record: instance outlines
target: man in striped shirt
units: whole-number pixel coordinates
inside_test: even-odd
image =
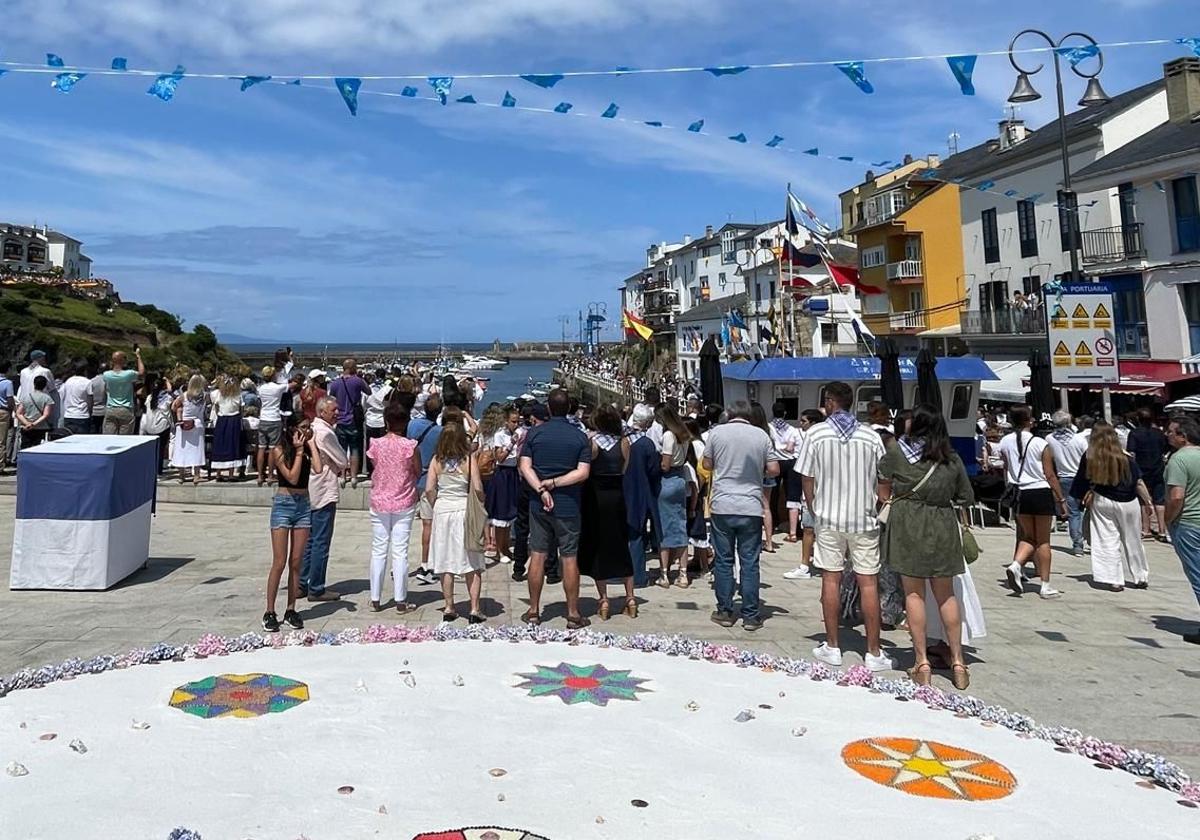
[[[846,383],[834,382],[824,386],[825,423],[814,425],[807,433],[795,469],[803,476],[804,496],[814,518],[815,540],[814,564],[822,573],[822,606],[827,638],[813,653],[818,659],[836,667],[842,665],[842,654],[838,645],[839,589],[846,557],[848,553],[859,585],[868,649],[863,661],[871,671],[891,670],[895,663],[880,650],[881,615],[878,582],[880,566],[879,540],[880,528],[877,516],[878,464],[885,452],[879,433],[862,424],[851,414],[852,390]]]

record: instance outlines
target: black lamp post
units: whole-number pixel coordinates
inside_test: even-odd
[[[1063,199],[1067,204],[1070,233],[1070,259],[1072,281],[1081,279],[1078,252],[1080,229],[1077,200],[1072,188],[1071,180],[1060,55],[1058,51],[1070,38],[1081,38],[1096,49],[1094,55],[1098,62],[1095,71],[1090,73],[1079,69],[1076,62],[1071,64],[1071,70],[1078,76],[1087,80],[1086,91],[1078,103],[1082,107],[1098,106],[1109,102],[1110,98],[1102,88],[1098,77],[1103,68],[1103,56],[1095,39],[1083,32],[1070,32],[1056,42],[1049,34],[1037,29],[1026,29],[1014,36],[1008,49],[1009,61],[1018,74],[1014,90],[1008,99],[1009,103],[1018,104],[1034,101],[1042,97],[1032,85],[1030,78],[1042,69],[1043,65],[1027,70],[1018,64],[1014,51],[1018,40],[1026,35],[1038,36],[1051,47],[1054,63],[1060,135],[1060,146],[1063,174]]]

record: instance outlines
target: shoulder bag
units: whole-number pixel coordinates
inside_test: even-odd
[[[1026,445],[1022,452],[1021,447],[1022,431],[1016,431],[1018,450],[1020,457],[1017,481],[1013,484],[1007,486],[999,502],[1011,511],[1016,511],[1019,505],[1020,493],[1020,480],[1023,475],[1025,462],[1029,447],[1032,442],[1032,432],[1030,441]]]
[[[468,456],[467,491],[467,501],[466,512],[464,520],[465,524],[464,545],[468,552],[482,553],[485,549],[488,518],[483,501],[471,486],[471,472],[475,469],[473,457]]]
[[[907,493],[900,496],[894,496],[888,499],[883,505],[877,514],[877,519],[880,525],[886,525],[889,519],[892,503],[899,499],[905,499],[913,497],[928,480],[937,469],[938,463],[933,463],[928,470],[918,483]]]

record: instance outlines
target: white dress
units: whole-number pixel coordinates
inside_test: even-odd
[[[433,509],[433,514],[430,549],[430,563],[435,574],[452,574],[461,575],[472,571],[481,572],[485,570],[486,564],[482,552],[467,551],[465,544],[465,523],[469,483],[466,474],[460,471],[467,466],[463,462],[450,471],[445,464],[438,478],[437,496]]]
[[[953,577],[953,587],[960,609],[962,645],[970,645],[975,640],[986,636],[986,627],[981,603],[970,573],[970,565],[966,565],[963,573]],[[926,583],[926,634],[928,638],[945,640],[946,635],[931,587]]]
[[[194,421],[193,429],[185,430],[182,424],[176,425],[171,465],[180,468],[202,467],[206,464],[205,449],[205,400],[203,396],[195,400],[188,398],[185,393],[182,408],[182,419]]]

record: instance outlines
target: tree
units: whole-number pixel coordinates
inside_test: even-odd
[[[203,356],[215,351],[218,345],[217,338],[214,332],[204,324],[197,324],[193,329],[192,333],[187,340],[188,346],[197,354]]]

